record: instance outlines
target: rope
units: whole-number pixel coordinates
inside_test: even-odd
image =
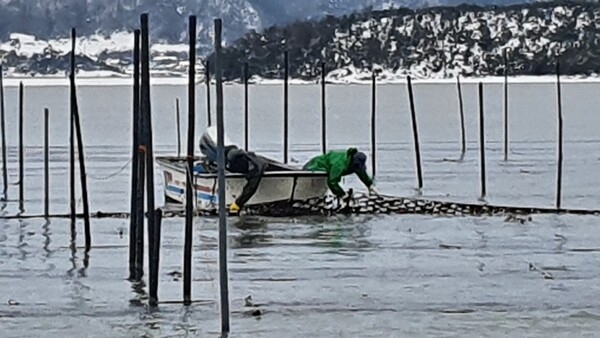
[[[91,180],[102,181],[110,179],[116,176],[124,171],[132,162],[133,161],[133,157],[131,157],[125,164],[115,171],[110,174],[105,176],[101,176],[93,175],[89,173],[86,174],[86,177],[90,178]]]
[[[193,195],[194,193],[193,199],[193,203],[194,207],[197,207],[197,190],[193,175],[188,169],[187,160],[185,163],[185,170],[187,178],[189,179],[192,187]],[[187,181],[186,183],[186,193],[187,191]]]

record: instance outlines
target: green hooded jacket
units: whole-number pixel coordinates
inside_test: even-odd
[[[346,151],[331,151],[323,155],[313,158],[305,165],[305,169],[313,171],[325,171],[328,175],[328,187],[337,197],[341,197],[346,193],[339,185],[342,177],[354,173],[351,169],[352,161],[352,156],[359,151],[355,148],[350,148]],[[360,179],[369,189],[373,183],[372,179],[368,175],[365,171],[355,173]]]

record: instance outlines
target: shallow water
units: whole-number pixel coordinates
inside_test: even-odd
[[[511,223],[500,217],[459,218],[407,215],[403,216],[347,216],[282,219],[247,217],[229,219],[229,264],[233,337],[277,336],[412,336],[594,336],[600,327],[598,274],[600,251],[596,217],[535,215],[529,223]],[[48,223],[41,219],[0,221],[0,324],[3,337],[126,336],[218,336],[220,330],[216,219],[195,219],[192,299],[201,301],[188,308],[175,304],[161,304],[157,313],[139,305],[140,294],[128,281],[128,220],[92,220],[93,247],[86,269],[82,249],[70,250],[69,221],[56,219]],[[502,97],[499,85],[486,85],[488,202],[516,205],[554,206],[556,166],[554,88],[551,84],[511,86],[511,152],[509,162],[502,162]],[[456,163],[442,160],[460,156],[458,117],[454,86],[423,84],[415,87],[423,158],[425,197],[474,202],[479,196],[476,86],[469,85],[464,88],[469,148],[464,162]],[[128,211],[130,118],[129,87],[81,87],[79,91],[92,211]],[[563,87],[565,119],[565,161],[563,207],[597,208],[600,158],[599,115],[592,113],[598,105],[598,84],[568,84]],[[41,111],[47,105],[52,111],[52,212],[61,213],[68,211],[67,120],[68,93],[65,87],[30,87],[26,93],[26,213],[42,212]],[[415,195],[414,155],[404,86],[387,85],[379,87],[377,185],[386,194],[405,196]],[[369,86],[330,86],[328,92],[328,134],[332,147],[358,146],[369,154]],[[281,87],[264,85],[251,88],[251,149],[281,158]],[[319,151],[319,87],[291,86],[291,157],[301,163]],[[170,273],[182,271],[183,219],[165,219],[163,224],[159,295],[161,301],[182,300],[182,282]],[[185,112],[185,88],[177,86],[153,87],[154,137],[159,155],[175,151],[174,98],[179,95]],[[226,86],[226,129],[230,138],[241,143],[241,87]],[[11,183],[17,181],[15,89],[9,87],[7,104]],[[249,294],[263,312],[259,319],[249,314],[243,299]],[[199,87],[197,131],[205,124],[204,93]],[[16,214],[17,205],[11,202],[2,210],[6,214]],[[77,244],[83,246],[82,224],[78,224]],[[17,186],[10,185],[9,198],[17,197]],[[345,185],[358,187],[356,179],[350,177]],[[157,190],[163,182],[156,170]],[[160,192],[156,203],[163,204]]]

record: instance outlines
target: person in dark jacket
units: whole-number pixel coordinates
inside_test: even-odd
[[[234,145],[225,137],[225,144],[224,149],[226,170],[233,173],[240,173],[245,175],[247,182],[243,189],[241,194],[237,198],[235,202],[230,205],[229,209],[230,213],[238,214],[240,210],[252,197],[256,193],[264,172],[267,168],[267,164],[252,152],[246,152]],[[210,126],[200,139],[200,150],[206,157],[206,159],[209,164],[215,165],[217,159],[216,128]],[[198,165],[194,170],[199,172],[204,169],[202,165]]]
[[[231,204],[229,209],[230,213],[237,214],[256,192],[261,180],[267,164],[259,158],[252,152],[247,152],[234,146],[230,146],[225,149],[226,153],[226,168],[229,172],[245,174],[247,182],[243,189],[241,194],[237,198],[234,203]]]
[[[328,175],[328,187],[334,195],[340,198],[344,198],[348,197],[346,193],[339,184],[343,176],[354,174],[358,176],[362,183],[368,188],[370,193],[374,194],[378,194],[371,177],[367,174],[366,163],[367,155],[354,148],[350,148],[345,151],[331,151],[325,154],[312,158],[304,167],[305,170],[318,171],[325,171]]]

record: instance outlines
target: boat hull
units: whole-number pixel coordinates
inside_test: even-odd
[[[265,172],[256,192],[245,206],[256,206],[276,202],[305,200],[323,196],[328,192],[326,173],[316,173],[300,170],[279,170]],[[185,205],[186,199],[186,173],[183,159],[158,157],[157,161],[163,172],[165,198],[171,201]],[[205,211],[212,211],[218,208],[218,176],[214,173],[196,173],[193,177],[196,210]],[[232,204],[241,193],[247,181],[245,177],[240,174],[226,173],[226,179],[225,196],[227,205]]]

